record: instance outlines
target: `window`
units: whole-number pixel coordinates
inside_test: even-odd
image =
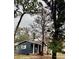
[[[26,49],[26,45],[21,45],[21,49]]]

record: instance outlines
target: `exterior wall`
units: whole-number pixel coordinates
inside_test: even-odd
[[[17,53],[22,54],[27,54],[32,53],[32,49],[31,44],[32,43],[26,42],[24,43],[23,43],[17,46],[16,49],[17,47],[16,51]]]
[[[33,43],[27,42],[23,42],[25,43],[22,43],[16,46],[16,53],[21,54],[28,54],[33,53]],[[38,44],[35,44],[34,51],[34,53],[36,53],[40,52],[40,48],[38,48]],[[38,50],[39,50],[39,51],[38,52]]]

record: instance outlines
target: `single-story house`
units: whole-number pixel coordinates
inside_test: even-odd
[[[28,40],[30,41],[26,41],[15,43],[15,47],[14,45],[15,49],[15,53],[22,54],[33,54],[38,53],[39,54],[42,50],[41,42],[37,41]]]

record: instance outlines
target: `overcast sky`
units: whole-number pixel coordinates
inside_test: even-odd
[[[27,26],[28,27],[31,23],[32,25],[34,18],[37,16],[32,16],[28,14],[25,14],[22,19],[20,26],[21,27],[26,27]],[[18,18],[14,18],[14,28],[15,28],[20,18],[20,16],[16,17]],[[41,2],[42,2],[43,6],[46,6],[45,2],[41,1],[43,0],[37,0]]]
[[[37,16],[32,16],[28,14],[25,14],[22,19],[21,24],[20,22],[20,27],[26,27],[27,26],[28,27],[31,23],[32,25],[34,18]],[[20,18],[20,16],[16,17],[18,18],[14,18],[14,26],[15,28]]]

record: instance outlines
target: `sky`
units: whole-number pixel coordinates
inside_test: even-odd
[[[20,22],[20,27],[29,27],[29,25],[33,23],[33,21],[36,16],[32,16],[28,14],[25,14],[22,19],[21,24]],[[20,16],[19,16],[15,18],[14,19],[14,28],[15,28],[20,18]],[[41,2],[42,2],[43,6],[46,6],[45,2],[41,1],[43,0],[37,0]],[[15,9],[15,8],[14,7],[14,9]]]
[[[25,14],[22,19],[21,24],[20,22],[20,27],[28,27],[31,23],[32,25],[34,18],[37,16],[32,16],[28,14]],[[18,18],[14,18],[14,26],[15,28],[20,18],[20,16],[16,17]]]

